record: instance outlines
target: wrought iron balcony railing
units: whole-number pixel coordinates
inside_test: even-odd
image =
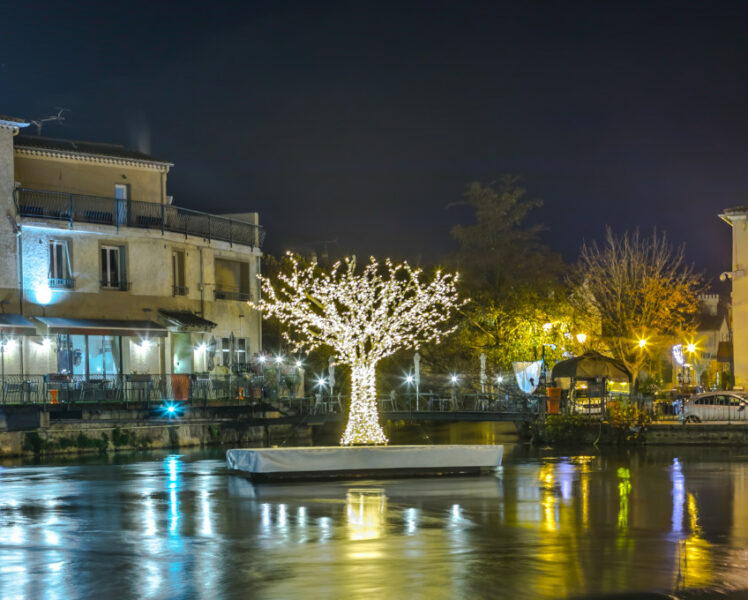
[[[196,236],[209,240],[218,240],[252,247],[261,248],[264,242],[265,232],[263,227],[228,218],[183,208],[156,203],[91,196],[52,191],[17,188],[16,193],[16,206],[19,216],[68,221],[72,227],[75,222],[156,230]]]
[[[214,291],[214,296],[216,300],[225,300],[246,301],[250,300],[250,293],[247,291],[243,291],[237,288],[224,288],[216,287]]]
[[[75,280],[71,278],[48,278],[48,286],[52,289],[74,289],[74,284]]]

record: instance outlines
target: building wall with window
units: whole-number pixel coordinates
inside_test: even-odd
[[[139,166],[134,162],[127,164],[109,164],[93,160],[83,155],[66,155],[60,152],[55,156],[41,154],[45,150],[15,144],[15,181],[27,188],[104,197],[115,197],[115,185],[126,186],[129,199],[141,201],[162,203],[166,202],[166,177],[170,164],[163,164],[156,168],[152,165]]]
[[[134,160],[121,148],[108,155],[108,145],[83,144],[82,156],[71,156],[63,141],[53,140],[51,149],[42,147],[45,142],[22,143],[13,150],[13,126],[3,128],[0,117],[0,200],[3,208],[21,227],[18,241],[8,218],[0,222],[0,249],[7,249],[0,258],[0,296],[4,312],[20,313],[39,325],[39,335],[13,340],[13,352],[4,353],[5,371],[41,374],[71,370],[77,375],[144,373],[182,373],[220,369],[224,363],[231,369],[261,348],[261,316],[247,305],[247,300],[258,298],[257,276],[261,257],[260,243],[246,243],[254,238],[243,236],[243,244],[160,228],[147,220],[123,227],[116,220],[86,219],[86,212],[65,211],[65,203],[59,211],[19,209],[18,189],[35,190],[43,200],[47,192],[96,196],[85,209],[96,217],[98,201],[121,210],[116,198],[161,204],[166,197],[166,175],[171,165],[139,155]],[[130,332],[120,335],[117,330],[59,330],[44,336],[46,319],[88,320],[92,319],[155,323],[169,331],[162,336]],[[258,225],[257,214],[247,214],[243,220],[230,223],[237,231]],[[162,311],[193,316],[198,325],[177,323],[163,316]],[[230,286],[220,266],[228,263],[243,275]],[[22,272],[23,306],[19,307],[17,281],[12,274]],[[193,219],[222,219],[221,215],[189,215]],[[36,192],[29,192],[30,202],[36,202]],[[185,220],[188,211],[173,213]],[[224,340],[228,340],[228,360],[224,352]],[[14,251],[19,243],[20,256]],[[129,210],[125,201],[122,210]]]

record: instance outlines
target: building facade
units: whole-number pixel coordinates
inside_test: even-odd
[[[732,357],[735,386],[745,388],[748,384],[748,280],[745,276],[748,265],[748,206],[725,209],[719,217],[732,227],[732,261],[731,270],[722,274],[721,279],[730,279],[732,284],[731,301]]]
[[[132,374],[167,374],[227,372],[248,363],[251,355],[261,350],[261,317],[246,302],[257,297],[263,233],[256,212],[222,217],[176,207],[167,193],[167,177],[172,164],[120,146],[23,136],[24,121],[0,116],[0,357],[4,373],[33,374],[64,374],[84,379]]]

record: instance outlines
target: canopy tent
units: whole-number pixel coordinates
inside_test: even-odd
[[[559,378],[592,379],[603,378],[615,382],[630,382],[630,377],[624,365],[619,361],[596,352],[589,351],[580,356],[559,362],[552,369],[552,380]]]

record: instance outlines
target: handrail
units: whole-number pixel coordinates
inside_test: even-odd
[[[16,188],[15,200],[18,216],[67,221],[72,229],[74,222],[146,229],[153,229],[201,237],[209,241],[217,240],[261,249],[264,242],[265,232],[262,226],[190,209],[157,203],[94,196],[25,188]]]

